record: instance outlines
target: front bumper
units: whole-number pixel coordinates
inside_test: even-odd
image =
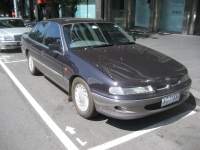
[[[7,50],[8,49],[16,49],[21,47],[21,41],[0,41],[0,48],[3,49]]]
[[[110,99],[99,95],[94,93],[92,93],[93,99],[95,103],[96,110],[100,113],[110,117],[124,120],[131,119],[140,118],[153,114],[164,111],[168,109],[172,108],[180,104],[186,100],[187,100],[190,95],[189,88],[190,90],[190,84],[189,86],[179,91],[177,91],[168,95],[164,95],[162,96],[149,99],[135,100],[122,100]],[[161,107],[162,98],[179,92],[180,93],[180,97],[179,101],[175,102],[163,107]]]

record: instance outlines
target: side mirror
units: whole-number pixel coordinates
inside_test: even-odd
[[[60,44],[49,44],[49,50],[52,51],[62,52],[62,50]]]

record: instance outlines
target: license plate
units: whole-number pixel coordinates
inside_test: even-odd
[[[170,104],[175,102],[178,101],[179,101],[180,97],[180,93],[177,93],[163,98],[162,99],[161,107],[163,107]]]

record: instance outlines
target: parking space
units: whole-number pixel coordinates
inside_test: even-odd
[[[199,106],[196,106],[195,98],[191,95],[189,99],[181,105],[177,107],[167,111],[140,119],[130,120],[120,120],[114,119],[101,115],[93,119],[89,120],[84,119],[78,115],[72,102],[68,102],[67,97],[67,93],[61,88],[46,77],[42,75],[34,76],[31,75],[28,70],[26,58],[21,53],[15,52],[13,53],[1,53],[0,58],[1,60],[28,92],[59,128],[72,143],[79,149],[144,149],[196,149],[199,145],[198,140],[200,137],[198,134],[200,130],[200,121]],[[17,92],[21,92],[18,89]]]

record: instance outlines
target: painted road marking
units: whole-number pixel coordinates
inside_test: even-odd
[[[78,150],[78,148],[76,146],[65,134],[57,125],[48,115],[36,101],[23,86],[12,73],[2,61],[0,59],[0,64],[9,76],[20,90],[32,106],[44,121],[53,132],[59,139],[67,149],[72,150]]]
[[[22,60],[14,61],[10,61],[4,62],[5,64],[8,63],[15,63],[27,61],[27,58],[26,60]]]
[[[87,142],[83,142],[78,138],[75,139],[83,146],[86,144],[87,144]]]
[[[176,120],[180,118],[184,118],[196,113],[196,111],[188,111],[173,117],[165,120],[163,121],[148,127],[138,131],[136,131],[127,135],[121,137],[109,142],[103,144],[89,149],[87,150],[105,150],[113,147],[126,142],[136,138],[140,136],[155,130],[160,128],[164,126],[165,125],[169,124],[176,121]]]
[[[0,60],[4,60],[2,61],[7,62],[9,60],[6,60],[11,58],[11,56],[5,55],[1,56],[0,55]]]
[[[75,133],[74,128],[68,126],[66,127],[66,131],[67,131],[71,134],[75,134],[76,132]]]

